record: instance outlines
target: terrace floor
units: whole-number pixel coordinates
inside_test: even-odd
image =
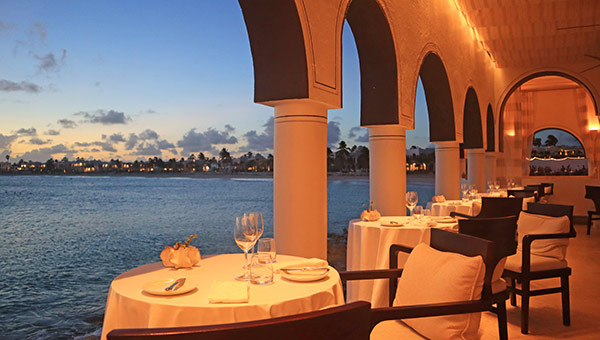
[[[570,279],[571,314],[571,326],[564,326],[562,322],[561,301],[560,294],[554,294],[532,297],[530,301],[529,324],[529,334],[520,334],[520,298],[517,296],[517,307],[513,307],[507,300],[508,322],[508,335],[510,340],[525,339],[600,339],[600,228],[593,227],[590,235],[586,235],[586,225],[576,225],[577,237],[571,240],[566,256],[573,273]],[[498,338],[497,320],[495,314],[485,312],[482,317],[481,328],[485,340]],[[532,281],[532,289],[554,286],[558,286],[559,279]]]

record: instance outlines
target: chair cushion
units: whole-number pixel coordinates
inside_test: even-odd
[[[378,323],[373,329],[370,334],[370,340],[386,340],[391,339],[414,340],[420,340],[427,339],[401,321],[397,320],[389,320]]]
[[[414,248],[407,260],[401,277],[398,282],[398,288],[393,305],[398,306],[453,302],[480,299],[485,271],[485,265],[481,256],[469,257],[455,253],[437,251],[426,244],[422,243]],[[407,324],[422,335],[430,339],[456,340],[471,339],[477,336],[481,313],[471,313],[402,320]]]
[[[522,241],[524,236],[530,234],[568,233],[570,228],[570,221],[567,216],[553,217],[542,215],[531,214],[526,212],[521,212],[517,222],[518,244],[518,250],[522,252]],[[544,239],[536,240],[531,243],[531,254],[539,256],[550,257],[560,260],[564,260],[566,256],[566,252],[569,241],[566,237],[562,239]]]
[[[500,293],[501,292],[507,289],[506,281],[504,279],[500,278],[491,282],[492,292],[492,294]]]
[[[531,260],[530,271],[539,271],[557,269],[566,268],[568,265],[567,261],[563,259],[562,260],[551,257],[539,256],[535,255],[531,255]],[[517,253],[508,257],[504,268],[511,271],[516,272],[522,272],[522,252],[517,250]]]
[[[524,197],[522,203],[522,208],[523,210],[527,210],[528,206],[528,203],[535,203],[535,196],[530,196],[532,197]]]

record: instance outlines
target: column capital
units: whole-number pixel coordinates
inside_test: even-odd
[[[439,150],[440,149],[459,149],[460,144],[456,141],[440,141],[438,142],[432,142],[435,144],[435,148]]]
[[[319,118],[323,118],[327,119],[327,108],[324,104],[319,102],[306,99],[297,99],[293,100],[287,100],[279,101],[274,105],[275,109],[275,119],[282,118],[293,116],[302,116]]]
[[[405,133],[406,129],[398,125],[383,125],[379,126],[368,126],[369,132],[369,138],[394,137],[398,138],[398,137],[402,138],[406,137]]]
[[[472,154],[479,154],[483,155],[485,153],[485,149],[481,148],[476,148],[478,149],[466,149],[467,155]]]

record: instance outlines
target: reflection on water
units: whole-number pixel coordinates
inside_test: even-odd
[[[167,245],[184,240],[192,233],[198,233],[198,239],[193,242],[203,254],[240,252],[232,238],[233,221],[232,217],[245,211],[263,211],[265,223],[265,236],[272,236],[272,179],[251,179],[150,177],[20,176],[1,176],[0,181],[0,286],[0,333],[3,339],[38,339],[81,338],[87,334],[100,334],[106,296],[111,280],[120,273],[146,263],[159,261],[159,252]],[[369,190],[368,179],[333,180],[328,183],[328,230],[340,234],[350,219],[358,217],[364,203],[368,202]],[[421,201],[430,200],[433,193],[432,180],[412,183],[409,178],[408,189],[419,191]]]

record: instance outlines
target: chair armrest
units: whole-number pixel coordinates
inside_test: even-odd
[[[400,277],[402,273],[402,269],[381,269],[379,270],[367,270],[345,271],[340,271],[339,274],[342,281],[343,282],[355,280],[378,279],[392,279]]]
[[[461,213],[453,211],[452,213],[451,211],[449,215],[452,217],[457,217],[472,218],[473,216],[466,214]]]
[[[373,328],[380,322],[387,320],[392,320],[414,318],[434,316],[445,315],[469,313],[484,311],[489,309],[492,304],[490,300],[475,300],[473,301],[465,301],[419,305],[391,307],[375,308],[371,309],[371,327]]]
[[[528,234],[524,235],[522,242],[522,273],[530,272],[531,258],[531,243],[536,240],[545,239],[571,238],[577,236],[571,233],[553,233],[549,234]]]

